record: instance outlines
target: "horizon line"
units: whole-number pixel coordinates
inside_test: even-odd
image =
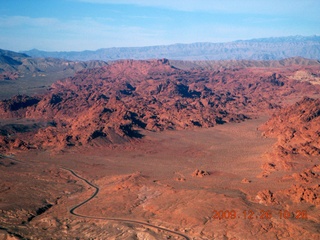
[[[316,37],[320,37],[320,34],[306,35],[302,35],[296,34],[298,35],[291,35],[276,37],[265,37],[257,38],[243,39],[239,39],[231,41],[219,42],[210,42],[206,41],[200,42],[180,43],[162,44],[154,45],[136,46],[116,47],[103,47],[92,50],[88,49],[78,50],[66,50],[68,51],[62,50],[56,50],[52,51],[42,50],[37,48],[33,48],[28,50],[22,50],[16,51],[8,49],[4,49],[2,50],[7,50],[15,52],[22,53],[34,51],[55,53],[72,52],[80,52],[89,51],[94,52],[99,50],[110,49],[138,48],[159,47],[165,46],[184,45],[188,45],[197,44],[201,43],[201,44],[205,43],[210,44],[222,44],[238,42],[247,41],[261,40],[268,39],[292,38],[295,37],[295,38],[300,37],[305,38]]]

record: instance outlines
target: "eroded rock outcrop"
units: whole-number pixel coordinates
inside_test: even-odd
[[[300,154],[308,156],[320,156],[320,99],[314,99],[306,97],[300,101],[293,105],[284,108],[272,116],[272,118],[260,128],[264,133],[265,136],[273,137],[277,137],[278,141],[275,147],[276,153],[284,157],[292,155]]]
[[[286,193],[290,196],[293,201],[298,203],[303,202],[304,202],[315,205],[320,205],[320,197],[319,199],[320,193],[320,184],[317,184],[313,186],[306,186],[298,184],[294,184],[291,188],[286,191]]]
[[[173,67],[167,59],[142,61],[123,60],[104,67],[84,70],[79,72],[74,76],[53,84],[48,93],[36,97],[18,96],[0,103],[1,118],[10,118],[17,117],[45,122],[44,126],[35,131],[33,136],[20,136],[18,133],[1,142],[14,142],[16,137],[35,147],[55,147],[62,148],[70,146],[78,146],[101,140],[107,144],[127,142],[144,137],[140,130],[156,131],[188,129],[188,128],[211,127],[229,122],[240,122],[261,111],[267,111],[278,108],[283,96],[295,94],[301,94],[306,91],[313,92],[319,92],[319,88],[305,82],[295,82],[285,77],[285,72],[278,73],[256,69],[227,69],[219,71],[194,69],[190,70],[183,70]]]

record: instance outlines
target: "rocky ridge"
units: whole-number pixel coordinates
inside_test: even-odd
[[[179,69],[171,65],[167,59],[138,61],[132,60],[118,61],[106,67],[83,70],[79,72],[74,76],[53,84],[50,90],[45,95],[30,97],[24,95],[0,102],[0,113],[3,118],[13,118],[32,119],[46,124],[38,124],[37,130],[27,131],[18,131],[14,134],[3,134],[1,138],[2,151],[17,148],[61,148],[85,145],[99,140],[107,144],[121,143],[144,137],[141,130],[156,131],[186,129],[190,128],[209,127],[230,122],[238,122],[255,116],[262,111],[268,111],[279,108],[283,97],[315,93],[319,93],[319,86],[304,82],[290,80],[290,74],[284,69],[254,69],[242,68],[238,69],[204,70],[195,69],[185,70]]]
[[[295,104],[282,109],[271,117],[271,119],[260,128],[264,133],[265,136],[272,137],[278,137],[278,141],[276,146],[276,150],[278,154],[286,156],[300,154],[307,156],[319,156],[320,154],[320,99],[315,99],[306,97]]]

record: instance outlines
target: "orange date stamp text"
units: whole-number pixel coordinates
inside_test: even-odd
[[[249,220],[256,219],[267,220],[276,217],[280,219],[287,219],[291,218],[298,219],[308,219],[308,215],[306,210],[298,210],[294,211],[282,210],[277,210],[273,211],[269,210],[258,210],[254,211],[249,209],[241,212],[242,211],[228,210],[214,210],[213,213],[212,218],[215,219],[219,220],[226,219],[242,219]]]

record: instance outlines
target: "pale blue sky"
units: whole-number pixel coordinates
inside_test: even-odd
[[[161,45],[179,43],[206,42],[223,42],[256,38],[301,35],[307,36],[314,35],[320,35],[320,0],[198,0],[62,0],[0,0],[0,48],[17,51],[35,48],[48,51],[93,50],[110,47],[128,47]]]

